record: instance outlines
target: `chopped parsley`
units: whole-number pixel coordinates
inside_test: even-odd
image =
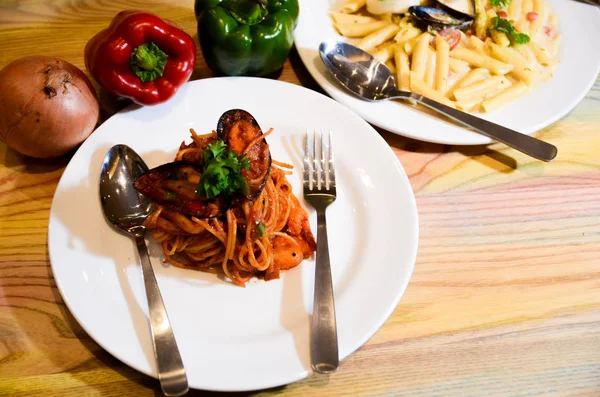
[[[250,166],[250,161],[243,155],[238,156],[235,152],[227,150],[227,146],[223,141],[219,140],[210,144],[202,153],[202,164],[203,170],[199,184],[196,190],[196,194],[205,196],[208,198],[213,198],[221,194],[230,197],[236,192],[245,188],[245,181],[241,173],[242,169],[248,170]]]
[[[265,227],[263,223],[261,221],[259,224],[258,222],[257,228],[258,236],[261,237],[264,235],[265,231]]]
[[[509,4],[511,0],[490,0],[490,4],[495,7],[504,8],[508,7]]]
[[[495,17],[491,19],[492,24],[491,29],[498,30],[496,31],[504,32],[514,45],[514,43],[520,44],[524,44],[530,41],[530,37],[526,34],[522,33],[518,33],[515,28],[509,20],[499,17]]]

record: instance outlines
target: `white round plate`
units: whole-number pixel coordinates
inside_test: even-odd
[[[477,116],[526,134],[531,134],[553,123],[563,117],[581,101],[594,83],[600,70],[600,8],[570,0],[548,0],[553,10],[557,13],[563,37],[560,55],[561,61],[552,80],[536,88],[529,94],[496,111]],[[466,145],[486,144],[492,141],[488,138],[432,115],[419,107],[413,107],[398,101],[367,102],[356,97],[340,85],[327,71],[318,53],[319,44],[326,40],[345,40],[333,28],[329,12],[333,4],[337,4],[339,0],[302,0],[298,25],[295,32],[295,44],[302,60],[310,73],[324,90],[333,98],[352,109],[370,123],[394,133],[419,140],[445,144]]]
[[[152,107],[131,107],[110,118],[89,137],[73,157],[61,178],[52,203],[49,225],[49,254],[55,279],[66,304],[79,323],[99,345],[128,365],[146,374],[156,377],[142,276],[133,241],[113,230],[104,219],[100,204],[98,182],[102,161],[108,150],[115,144],[126,144],[138,152],[151,168],[172,161],[181,141],[190,142],[189,127],[200,133],[211,132],[223,112],[233,108],[242,108],[253,114],[263,129],[275,128],[268,138],[273,158],[293,164],[295,169],[290,178],[295,193],[309,212],[311,225],[316,234],[316,214],[301,198],[301,153],[305,129],[333,130],[337,168],[338,198],[327,211],[332,269],[338,325],[340,359],[345,358],[369,339],[395,309],[409,281],[415,261],[418,242],[418,220],[414,196],[406,174],[390,148],[375,130],[353,112],[325,96],[299,86],[266,79],[250,78],[214,78],[187,83],[168,103]],[[286,384],[306,377],[310,371],[309,348],[309,323],[312,305],[314,261],[307,261],[272,281],[253,280],[246,288],[237,287],[216,276],[162,264],[163,255],[159,244],[148,241],[152,262],[188,376],[191,388],[226,391],[254,390]]]

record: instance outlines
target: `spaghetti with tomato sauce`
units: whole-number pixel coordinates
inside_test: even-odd
[[[178,267],[212,273],[222,273],[236,285],[243,286],[254,277],[270,280],[280,277],[280,272],[295,267],[305,259],[313,257],[316,246],[306,212],[294,194],[286,176],[292,173],[292,165],[272,160],[265,138],[272,130],[257,135],[255,126],[245,120],[234,120],[228,129],[227,149],[249,162],[249,167],[241,169],[240,173],[245,182],[240,192],[230,197],[198,197],[198,189],[202,176],[201,166],[206,152],[220,138],[215,131],[205,135],[199,135],[191,128],[192,143],[182,143],[175,157],[175,162],[150,170],[136,181],[136,188],[156,202],[155,210],[146,221],[145,226],[151,230],[153,239],[161,244],[166,262]],[[171,167],[170,171],[165,171],[165,167]]]

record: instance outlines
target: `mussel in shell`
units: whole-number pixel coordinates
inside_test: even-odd
[[[181,213],[199,218],[207,218],[219,216],[225,212],[234,197],[226,197],[218,196],[210,199],[199,193],[198,190],[203,170],[200,157],[191,161],[186,160],[171,162],[149,170],[134,181],[134,187],[140,192],[157,204]],[[244,155],[249,161],[250,165],[248,169],[242,168],[241,174],[245,181],[245,187],[237,193],[252,201],[258,198],[265,186],[270,173],[271,159],[269,147],[263,136],[262,130],[252,115],[244,110],[233,109],[224,113],[219,119],[217,125],[217,138],[226,143],[228,149],[239,155]]]
[[[217,132],[219,139],[223,140],[228,146],[232,150],[239,155],[244,154],[250,161],[250,166],[248,170],[243,170],[241,175],[245,178],[247,185],[245,196],[250,200],[255,200],[263,190],[269,176],[272,160],[268,144],[264,138],[260,138],[264,133],[255,119],[251,114],[244,110],[238,109],[232,109],[224,113],[220,118],[217,125]]]
[[[460,14],[453,14],[441,8],[437,8],[420,6],[413,6],[409,8],[409,13],[418,20],[422,22],[432,29],[437,30],[448,28],[464,29],[470,26],[473,22],[473,17]]]
[[[199,218],[207,218],[219,216],[226,210],[226,201],[221,197],[210,199],[196,193],[201,177],[201,165],[188,161],[174,161],[149,170],[135,180],[133,185],[136,189],[154,202],[163,206],[181,213]]]

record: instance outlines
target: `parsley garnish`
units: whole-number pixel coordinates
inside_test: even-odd
[[[491,19],[492,25],[491,29],[506,33],[506,34],[513,43],[524,44],[530,41],[530,37],[526,34],[522,33],[518,33],[515,28],[510,21],[499,17],[495,17]]]
[[[208,198],[212,198],[221,194],[230,197],[236,192],[245,187],[245,181],[241,174],[242,169],[248,170],[250,166],[250,161],[243,155],[238,156],[235,152],[227,150],[226,144],[223,141],[219,140],[210,144],[202,153],[203,170],[196,194],[203,195]]]
[[[490,0],[490,4],[495,7],[506,8],[509,4],[511,0]]]
[[[263,223],[261,221],[259,224],[258,222],[257,228],[258,236],[261,237],[264,235],[265,231],[265,227]]]

